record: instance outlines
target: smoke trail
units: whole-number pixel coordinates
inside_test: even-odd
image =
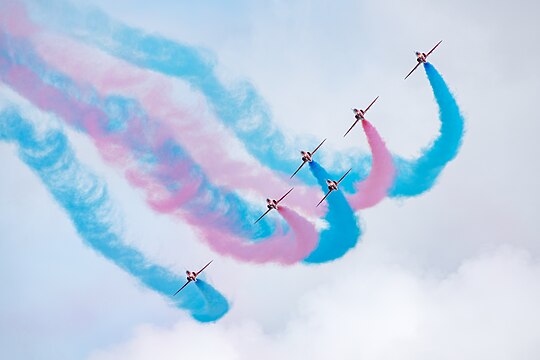
[[[196,192],[185,191],[186,197],[180,197],[179,204],[190,211],[206,217],[209,211],[213,212],[214,221],[211,225],[227,229],[250,239],[262,238],[271,234],[274,226],[265,220],[255,230],[250,220],[256,218],[257,213],[236,195],[212,185],[201,170],[179,144],[171,138],[172,131],[165,126],[150,121],[138,107],[136,103],[124,104],[115,97],[102,99],[88,86],[82,87],[64,76],[49,69],[36,58],[29,47],[8,36],[0,36],[0,60],[2,64],[0,75],[3,81],[43,110],[52,112],[64,119],[71,125],[91,136],[102,153],[111,146],[122,149],[127,153],[131,153],[129,158],[133,163],[122,164],[108,153],[105,159],[112,160],[122,167],[130,169],[134,167],[150,175],[153,180],[161,183],[171,196],[175,196],[186,187],[193,187],[193,184],[199,184]],[[124,118],[112,118],[103,110],[112,105],[123,109],[126,113]]]
[[[354,184],[356,193],[347,197],[348,201],[355,210],[363,209],[374,206],[387,196],[388,191],[394,182],[395,170],[392,157],[384,142],[374,127],[367,120],[363,120],[362,125],[366,134],[372,154],[372,166],[369,176],[364,180]]]
[[[140,252],[124,244],[115,220],[115,213],[105,184],[85,167],[79,163],[64,134],[58,130],[48,129],[42,133],[38,133],[33,124],[24,118],[14,108],[0,112],[0,140],[18,144],[19,156],[39,177],[58,203],[64,208],[82,239],[93,249],[135,277],[149,288],[159,293],[180,308],[188,311],[193,318],[205,322],[218,320],[227,312],[229,307],[226,299],[208,284],[202,287],[188,286],[176,297],[171,296],[185,280],[164,268],[148,262]]]
[[[186,217],[189,223],[198,226],[198,231],[203,234],[202,239],[212,239],[212,242],[208,244],[216,251],[222,254],[233,254],[235,258],[250,262],[264,263],[270,261],[286,265],[294,264],[303,259],[317,246],[318,235],[314,225],[290,209],[281,206],[278,211],[286,221],[291,228],[284,232],[279,223],[273,236],[265,240],[247,241],[241,241],[236,237],[230,234],[224,233],[218,229],[210,227],[205,224],[207,220],[195,219],[188,214]]]
[[[390,194],[396,196],[414,196],[426,191],[433,186],[437,178],[448,163],[457,156],[461,143],[464,131],[464,121],[456,101],[442,77],[434,67],[429,63],[425,63],[424,67],[439,108],[439,117],[441,121],[440,135],[429,147],[424,150],[422,156],[416,160],[408,162],[402,161],[397,161],[397,166],[399,171],[399,175]]]
[[[341,191],[335,191],[326,198],[329,210],[325,218],[329,225],[329,227],[321,232],[318,246],[308,257],[303,260],[307,263],[321,263],[337,259],[344,255],[347,251],[355,246],[361,234],[361,232],[353,211]],[[313,161],[309,165],[311,171],[317,180],[323,191],[327,191],[326,179],[330,179],[329,175],[317,162]]]
[[[95,140],[99,150],[108,151],[111,146],[120,148],[127,153],[132,152],[131,156],[137,163],[119,164],[127,168],[126,173],[130,183],[146,190],[148,203],[157,211],[175,215],[197,227],[205,242],[213,249],[223,254],[245,261],[273,261],[289,265],[302,259],[315,247],[316,238],[295,238],[295,232],[276,228],[273,222],[264,219],[254,227],[252,221],[259,215],[236,195],[213,186],[178,144],[168,138],[169,132],[165,126],[153,127],[146,118],[141,118],[141,112],[135,111],[136,116],[121,121],[122,125],[110,126],[114,119],[109,119],[98,104],[115,100],[102,100],[87,87],[84,96],[79,95],[78,86],[58,73],[53,73],[32,57],[32,52],[17,45],[12,39],[6,52],[0,52],[0,60],[4,61],[0,74],[4,81],[42,109],[56,113],[69,123],[85,131]],[[30,63],[32,68],[10,63],[14,61]],[[18,57],[11,59],[10,55],[13,48]],[[299,250],[290,252],[291,246],[297,246]],[[41,72],[39,76],[32,72],[34,68]],[[180,206],[186,211],[178,212]]]
[[[233,236],[222,232],[218,229],[207,226],[203,223],[208,220],[195,219],[187,213],[186,217],[188,222],[198,226],[198,231],[203,234],[203,239],[212,239],[211,247],[218,252],[222,254],[227,254],[232,253],[235,257],[245,261],[262,263],[271,261],[286,265],[294,264],[303,259],[317,246],[318,234],[313,224],[308,221],[292,210],[284,206],[280,206],[278,212],[285,220],[290,228],[285,231],[282,229],[279,223],[274,235],[268,239],[249,242],[239,240]],[[266,217],[273,216],[269,213]]]
[[[233,158],[228,138],[232,136],[223,125],[206,111],[206,107],[201,106],[191,109],[179,104],[177,95],[174,95],[175,85],[174,79],[168,78],[158,73],[146,71],[65,37],[55,36],[41,30],[38,35],[28,37],[43,60],[79,83],[90,83],[103,96],[123,94],[136,98],[149,116],[173,129],[172,135],[190,154],[193,159],[214,182],[229,187],[254,191],[263,197],[269,192],[278,192],[287,187],[287,179],[259,163],[255,158],[241,160]],[[302,212],[312,215],[322,215],[321,208],[314,208],[308,199],[315,194],[314,188],[296,186],[296,193],[300,192],[307,196],[296,196],[288,203],[292,206],[301,208]]]
[[[195,283],[201,292],[204,296],[205,306],[205,312],[201,312],[195,316],[194,316],[198,321],[205,322],[215,321],[215,319],[218,319],[226,313],[228,312],[229,306],[228,302],[224,296],[210,285],[201,279],[197,279]]]
[[[30,3],[28,7],[32,18],[135,65],[184,79],[206,96],[220,119],[233,130],[246,147],[248,151],[272,169],[287,173],[296,166],[296,161],[291,157],[293,144],[287,140],[271,120],[271,115],[265,102],[250,83],[244,82],[232,87],[226,87],[219,80],[214,71],[214,61],[209,60],[208,52],[182,44],[126,26],[109,18],[106,14],[98,10],[80,9],[61,0],[41,0]],[[455,153],[443,153],[440,160],[434,159],[432,155],[439,152],[430,152],[428,148],[419,158],[410,160],[394,155],[397,172],[394,185],[389,196],[396,197],[415,196],[429,190],[442,170],[455,155]],[[363,154],[345,155],[337,153],[336,162],[354,164],[355,171],[348,176],[354,182],[361,181],[368,175],[364,165],[370,163],[368,155]],[[446,124],[447,118],[441,117],[442,124],[440,136],[432,144],[447,143],[441,149],[450,151],[454,148],[458,149],[463,135],[462,131],[452,131],[453,125]],[[311,182],[304,172],[297,176],[307,183]],[[343,186],[350,192],[349,182]]]
[[[281,205],[277,210],[289,225],[295,234],[296,238],[303,239],[297,243],[294,252],[302,253],[302,258],[304,258],[310,254],[315,248],[317,244],[319,236],[315,228],[311,223],[291,209]]]

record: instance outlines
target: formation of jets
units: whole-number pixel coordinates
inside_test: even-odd
[[[294,188],[292,188],[277,200],[268,198],[266,199],[267,209],[255,222],[255,224],[258,222],[272,210],[277,210],[280,202],[288,195],[289,195]],[[290,177],[292,179],[307,162],[312,162],[314,155],[327,139],[324,139],[312,152],[301,151],[301,159],[302,163]],[[356,119],[344,135],[343,138],[350,132],[359,121],[366,120],[364,116],[365,114],[377,100],[379,97],[378,95],[368,106],[365,110],[353,108],[352,110]],[[326,180],[328,191],[316,206],[318,207],[333,191],[337,191],[340,183],[350,172],[353,169],[351,168],[337,181],[329,179]],[[427,57],[439,46],[442,41],[441,39],[428,53],[416,52],[417,60],[416,66],[406,75],[405,80],[417,69],[420,64],[427,62]],[[182,290],[191,282],[197,282],[197,276],[211,264],[213,260],[208,263],[200,270],[198,272],[186,271],[187,277],[187,281],[173,296],[177,295]]]

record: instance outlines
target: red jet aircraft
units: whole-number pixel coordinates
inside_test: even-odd
[[[355,109],[357,108],[352,109],[354,114],[355,114],[355,121],[345,134],[343,137],[345,137],[359,121],[364,120],[365,120],[364,114],[369,110],[371,106],[375,103],[379,96],[377,96],[365,110],[359,109]]]
[[[317,205],[317,207],[325,200],[332,191],[338,190],[338,186],[341,181],[345,178],[352,169],[349,169],[338,181],[332,180],[326,180],[327,185],[329,190],[323,198]]]
[[[177,294],[188,285],[191,281],[196,282],[197,280],[197,276],[211,264],[213,260],[210,261],[210,262],[205,265],[202,269],[197,272],[193,272],[188,270],[186,270],[187,278],[187,282],[172,296],[174,296]]]
[[[417,58],[417,62],[418,62],[414,68],[409,72],[405,78],[406,79],[414,72],[421,63],[425,63],[427,62],[427,58],[437,47],[442,41],[441,39],[427,54],[425,53],[421,53],[417,51],[416,54]]]
[[[300,151],[302,155],[301,160],[303,161],[302,163],[296,171],[292,174],[290,178],[294,177],[299,170],[303,167],[306,162],[311,162],[313,161],[312,158],[315,153],[321,146],[326,140],[325,138],[315,149],[311,152]]]
[[[268,210],[255,221],[256,224],[259,221],[273,209],[278,209],[278,204],[295,188],[291,188],[289,191],[278,200],[270,199],[268,198],[266,199],[267,205]]]

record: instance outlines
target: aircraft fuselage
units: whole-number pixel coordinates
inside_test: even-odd
[[[364,110],[360,109],[353,109],[353,112],[354,110],[356,120],[364,120]]]
[[[338,190],[338,185],[336,181],[332,180],[327,180],[326,183],[327,181],[328,190],[332,191],[337,190]]]
[[[303,162],[312,162],[312,154],[309,152],[301,151],[302,157],[303,158],[301,158]]]
[[[276,209],[277,211],[277,201],[273,199],[266,199],[267,203],[267,208],[270,209]]]
[[[197,281],[196,277],[197,279],[197,274],[194,272],[187,270],[186,272],[187,276],[187,280],[189,281],[193,281],[195,282]]]

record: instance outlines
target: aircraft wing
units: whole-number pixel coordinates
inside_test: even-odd
[[[294,177],[303,166],[305,165],[306,161],[303,161],[303,162],[298,168],[291,176],[290,178]]]
[[[257,219],[254,224],[256,224],[258,222],[267,214],[273,209],[269,208],[266,212]]]
[[[442,40],[438,42],[426,55],[426,57],[430,55],[438,46],[442,41]]]
[[[315,153],[322,145],[326,140],[325,138],[313,151],[311,154],[311,155],[315,154]]]
[[[350,169],[339,179],[337,183],[339,184],[348,174],[352,169],[352,168]]]
[[[415,71],[420,64],[420,63],[421,62],[417,63],[415,67],[409,72],[405,78],[406,79]]]
[[[360,120],[356,120],[348,130],[343,137],[345,137],[352,129],[358,122]]]
[[[180,291],[184,289],[191,281],[192,280],[188,280],[173,296],[177,295]]]
[[[213,260],[210,261],[210,262],[206,264],[203,268],[196,273],[196,277],[198,275],[204,270],[211,264]]]
[[[277,199],[277,203],[278,203],[284,199],[294,188],[291,188],[289,191],[278,200]]]
[[[317,207],[325,200],[332,191],[333,190],[329,190],[325,195],[320,201],[317,205]]]
[[[379,97],[378,95],[369,105],[364,111],[365,114],[369,109],[376,101]]]

